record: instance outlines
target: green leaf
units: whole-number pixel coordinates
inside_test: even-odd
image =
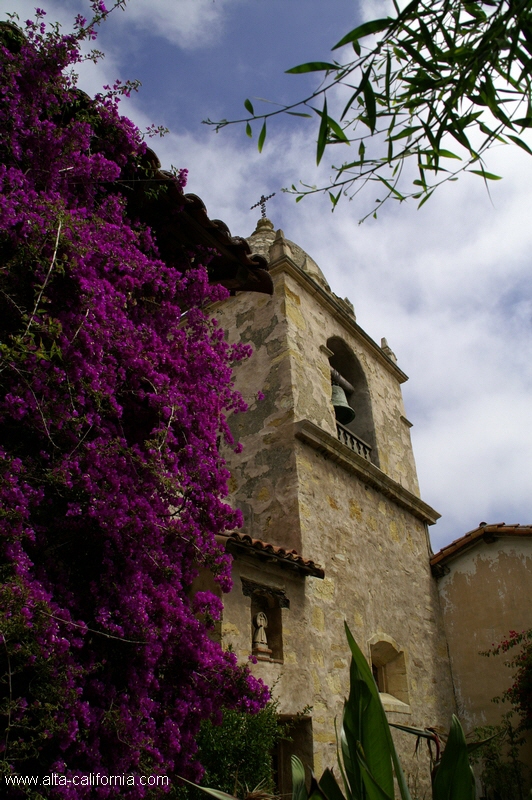
[[[501,180],[502,178],[503,177],[490,173],[486,172],[482,170],[466,170],[469,172],[480,176],[488,180]]]
[[[479,121],[478,126],[481,132],[491,139],[501,142],[503,144],[508,144],[507,140],[503,136],[492,130],[486,125],[483,122]]]
[[[330,200],[332,204],[332,211],[335,208],[341,196],[342,190],[340,190],[335,196],[332,192],[328,192]]]
[[[353,792],[356,787],[364,783],[357,751],[358,743],[362,745],[368,766],[375,779],[384,790],[393,797],[393,778],[391,748],[393,744],[387,720],[373,676],[365,658],[353,638],[348,639],[352,656],[350,668],[350,693],[344,709],[341,739],[344,762]],[[349,757],[349,764],[346,764],[346,750]]]
[[[331,769],[326,768],[322,776],[319,781],[320,788],[327,798],[327,800],[345,800],[344,794],[342,792]]]
[[[349,100],[345,106],[341,116],[339,120],[343,120],[345,116],[350,109],[362,90],[362,86],[360,84],[355,93],[351,96]]]
[[[255,114],[253,106],[249,99],[244,100],[244,105],[246,109],[250,114],[254,116]]]
[[[325,97],[324,102],[323,110],[321,113],[321,119],[317,142],[316,160],[317,166],[320,163],[326,146],[329,127],[328,123],[327,106],[327,101]]]
[[[307,800],[308,796],[305,783],[305,769],[303,764],[297,756],[293,755],[291,757],[292,781],[292,800]]]
[[[308,791],[308,800],[328,800],[315,777],[314,773],[311,771],[310,787]]]
[[[401,201],[405,200],[405,198],[391,183],[381,176],[377,174],[376,178],[384,184],[388,188],[391,193],[397,197]]]
[[[464,7],[468,14],[469,14],[475,18],[475,20],[482,22],[486,20],[486,16],[485,12],[481,9],[477,3],[473,2],[467,2],[467,0],[462,0]]]
[[[372,774],[365,759],[365,755],[360,743],[357,743],[357,755],[360,765],[362,768],[362,776],[366,792],[367,800],[393,800],[394,794],[392,793],[391,795],[384,791]]]
[[[465,148],[469,151],[471,155],[475,156],[477,155],[473,149],[467,137],[462,130],[454,127],[448,126],[447,131],[451,135]]]
[[[436,734],[431,732],[424,729],[401,725],[396,723],[389,723],[391,727],[398,729],[416,736],[425,738],[430,740],[434,740],[438,738]],[[413,183],[421,183],[415,181]]]
[[[306,113],[298,112],[286,111],[285,113],[289,115],[305,118],[312,118],[312,115]]]
[[[420,11],[419,6],[419,0],[412,0],[401,12],[398,16],[397,22],[402,22],[408,19],[412,16],[416,19]]]
[[[333,133],[337,136],[339,140],[349,145],[350,143],[344,131],[336,121],[330,117],[328,117],[328,124]]]
[[[250,138],[252,138],[252,129],[250,123],[248,123],[250,122],[246,123],[246,135]]]
[[[434,190],[434,189],[425,195],[418,205],[418,210],[429,200]]]
[[[352,657],[350,672],[350,683],[359,676],[366,684],[374,701],[372,708],[372,721],[374,728],[380,729],[380,734],[371,737],[381,742],[378,752],[378,757],[382,758],[384,754],[385,760],[391,756],[400,793],[402,800],[412,800],[409,792],[401,765],[396,752],[389,725],[380,698],[379,692],[367,661],[354,639],[348,626],[344,623],[346,634]],[[368,758],[368,763],[373,775],[378,777],[378,772]],[[366,744],[362,741],[366,758],[369,750]],[[386,790],[390,787],[379,778],[379,782]],[[390,792],[393,797],[393,778]],[[376,218],[376,211],[373,216]]]
[[[414,133],[421,129],[423,127],[420,125],[418,126],[409,126],[405,128],[399,133],[389,138],[392,141],[396,141],[410,136]]]
[[[337,49],[347,44],[358,40],[371,34],[379,32],[389,27],[393,23],[393,19],[389,17],[370,21],[359,26],[351,31],[338,42],[332,49],[333,50]]]
[[[350,142],[346,135],[344,131],[336,121],[332,118],[327,115],[327,125],[331,132],[333,132],[340,141],[349,145]],[[323,120],[323,116],[325,112],[316,108],[312,108]],[[327,107],[324,105],[324,109]]]
[[[466,744],[468,755],[483,747],[487,743],[498,737],[500,737],[503,735],[500,731],[487,738],[480,740],[471,742],[467,742]]]
[[[363,796],[363,780],[356,752],[357,744],[361,739],[366,737],[367,733],[370,729],[372,721],[368,715],[368,707],[371,701],[371,694],[365,682],[352,676],[350,682],[350,695],[349,700],[345,702],[342,718],[342,724],[340,732],[340,744],[344,769],[344,780],[346,784],[346,793],[355,797]]]
[[[388,49],[387,56],[385,78],[385,96],[388,107],[390,107],[391,95],[390,97],[391,81],[391,55]]]
[[[420,33],[423,40],[423,43],[427,49],[430,53],[433,59],[437,59],[437,53],[441,52],[435,43],[433,36],[430,32],[426,25],[420,16],[419,22]]]
[[[523,149],[528,153],[532,155],[532,151],[530,147],[522,140],[518,137],[508,134],[507,133],[507,137]]]
[[[339,65],[327,62],[308,62],[289,69],[284,72],[287,74],[298,74],[319,71],[337,70]]]
[[[433,73],[439,78],[439,74],[437,68],[433,67],[432,64],[424,59],[416,48],[411,46],[405,39],[401,39],[400,43],[402,47],[410,57],[412,60],[416,62],[422,66],[428,71]],[[418,48],[422,44],[418,43]]]
[[[465,738],[461,725],[457,717],[453,714],[448,740],[433,781],[433,800],[475,800],[475,786],[474,777],[469,763]]]
[[[458,160],[462,160],[460,156],[450,151],[443,149],[439,149],[436,154],[440,157],[457,159]]]
[[[373,134],[375,130],[376,120],[376,105],[374,92],[370,82],[367,80],[363,88],[367,120],[367,124]]]
[[[263,147],[266,136],[266,121],[264,121],[258,140],[258,150],[261,154]]]

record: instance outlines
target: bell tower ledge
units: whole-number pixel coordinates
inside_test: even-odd
[[[321,453],[325,458],[335,462],[345,470],[355,475],[364,483],[370,486],[391,499],[397,504],[428,525],[434,524],[441,516],[438,512],[400,484],[391,478],[364,457],[354,452],[350,448],[310,421],[306,420],[301,420],[293,424],[293,431],[294,437]]]

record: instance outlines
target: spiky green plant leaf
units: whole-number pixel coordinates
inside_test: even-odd
[[[453,714],[448,740],[433,781],[433,800],[475,800],[475,781],[468,758],[467,745],[462,727],[457,717]]]

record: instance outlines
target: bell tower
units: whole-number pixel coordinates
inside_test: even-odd
[[[447,650],[435,583],[430,570],[428,528],[440,515],[420,498],[408,422],[400,388],[407,378],[384,339],[379,346],[357,323],[352,303],[333,294],[322,271],[309,255],[262,217],[248,241],[253,252],[267,257],[274,284],[273,296],[238,293],[212,310],[231,340],[252,344],[253,356],[236,367],[236,384],[249,405],[249,411],[232,417],[231,428],[244,450],[229,455],[231,501],[243,511],[244,528],[227,538],[227,549],[234,554],[234,589],[225,600],[222,640],[244,658],[261,644],[263,653],[271,649],[274,655],[261,658],[254,669],[271,686],[275,681],[281,714],[296,717],[303,707],[312,706],[305,730],[294,737],[294,747],[313,754],[315,773],[335,763],[334,717],[339,714],[348,685],[348,653],[343,627],[345,619],[370,662],[391,721],[418,726],[447,725],[454,707]]]

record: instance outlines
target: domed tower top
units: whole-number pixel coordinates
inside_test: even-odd
[[[255,230],[251,236],[247,238],[253,254],[257,254],[263,256],[269,261],[269,251],[271,246],[275,240],[276,235],[272,221],[268,217],[263,217],[258,220]]]
[[[297,266],[324,289],[330,292],[330,287],[322,271],[314,260],[298,245],[292,241],[285,239],[284,234],[281,228],[275,233],[273,224],[269,218],[260,218],[254,232],[247,240],[251,248],[252,252],[263,256],[271,261],[270,251],[274,243],[283,245],[286,253]]]

